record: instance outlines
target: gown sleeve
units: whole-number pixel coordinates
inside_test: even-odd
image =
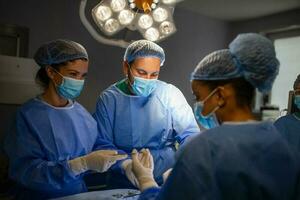
[[[175,86],[171,85],[169,93],[170,97],[170,106],[172,118],[172,122],[175,133],[175,137],[176,141],[180,144],[183,144],[186,138],[190,136],[200,132],[200,130],[194,116],[192,108],[190,107],[181,91],[177,88]]]
[[[14,128],[8,136],[7,136],[5,144],[5,150],[9,158],[10,162],[10,177],[28,188],[39,190],[44,190],[61,189],[64,184],[78,179],[73,173],[70,168],[66,160],[58,161],[48,161],[42,147],[39,142],[39,138],[40,136],[34,135],[30,129],[30,125],[20,111],[17,115]]]

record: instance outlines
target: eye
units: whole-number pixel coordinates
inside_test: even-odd
[[[151,77],[155,78],[158,77],[159,73],[155,73],[151,74]]]
[[[141,75],[147,75],[147,73],[145,71],[141,70],[137,70],[138,74]]]

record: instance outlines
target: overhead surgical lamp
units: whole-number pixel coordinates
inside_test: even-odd
[[[125,28],[134,31],[138,31],[146,39],[151,41],[158,42],[168,37],[177,31],[173,19],[173,13],[175,4],[182,0],[103,0],[93,8],[91,12],[94,22],[100,30],[105,36],[101,35],[98,30],[97,32],[85,17],[85,9],[87,0],[81,0],[80,9],[80,17],[82,22],[95,39],[104,44],[126,47],[128,46],[129,42],[122,39],[115,39],[112,37]]]

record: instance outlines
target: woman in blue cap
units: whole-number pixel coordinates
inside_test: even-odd
[[[295,112],[282,117],[277,120],[274,124],[279,131],[283,136],[285,138],[286,138],[289,143],[290,144],[298,150],[296,151],[300,151],[300,74],[299,74],[294,83],[293,87],[294,91],[293,90],[294,95],[294,99],[293,103],[295,104]]]
[[[158,80],[160,70],[164,63],[165,59],[165,54],[163,49],[158,45],[150,41],[144,40],[138,40],[129,45],[125,52],[123,64],[123,72],[126,78],[112,85],[102,92],[97,102],[96,109],[94,116],[98,124],[101,133],[103,137],[114,143],[116,147],[128,153],[135,149],[149,148],[154,158],[155,167],[154,172],[155,179],[162,184],[162,174],[174,165],[175,143],[182,145],[188,136],[199,133],[199,129],[191,108],[184,97],[180,90],[171,84]],[[130,184],[124,174],[134,183],[131,174],[131,160],[120,163],[121,171],[116,169],[111,172],[110,187],[128,187]]]
[[[231,42],[228,49],[216,51],[205,57],[198,65],[192,74],[192,89],[196,99],[194,112],[199,123],[205,126],[209,123],[212,128],[198,135],[188,142],[178,154],[178,159],[169,177],[161,189],[157,187],[152,174],[153,166],[150,153],[142,152],[140,156],[136,151],[132,153],[133,167],[140,188],[143,192],[140,199],[221,199],[225,200],[266,199],[276,200],[299,199],[296,195],[299,190],[299,159],[271,122],[257,122],[251,112],[251,103],[256,89],[262,92],[268,92],[278,72],[279,61],[276,59],[274,47],[271,41],[260,35],[251,33],[240,35]]]
[[[88,170],[94,170],[100,172],[107,171],[116,161],[125,158],[116,151],[107,149],[115,149],[113,145],[99,137],[96,121],[79,103],[73,100],[80,95],[88,69],[88,55],[84,47],[77,43],[72,41],[59,39],[42,45],[37,51],[34,57],[37,64],[41,67],[36,76],[36,80],[43,87],[43,93],[27,102],[18,110],[15,122],[14,130],[8,136],[6,142],[5,149],[9,157],[10,163],[10,177],[17,182],[20,188],[17,195],[17,199],[45,199],[78,193],[86,191],[86,187],[82,178],[84,173]]]

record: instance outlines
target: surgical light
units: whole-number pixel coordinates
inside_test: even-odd
[[[112,33],[116,32],[119,28],[120,26],[119,22],[115,19],[110,19],[106,21],[104,27],[107,32],[112,34]]]
[[[161,24],[159,28],[161,33],[165,35],[167,35],[173,32],[175,28],[173,23],[166,21],[162,23]]]
[[[146,30],[145,34],[145,38],[148,40],[152,41],[156,41],[159,37],[159,35],[160,35],[158,30],[155,28],[152,27],[150,28],[147,30]]]
[[[177,2],[177,0],[163,0],[161,1],[165,4],[173,4]]]
[[[153,19],[158,22],[161,22],[167,19],[168,15],[168,14],[167,10],[164,9],[160,7],[156,8],[153,12]]]
[[[131,23],[134,18],[134,13],[132,11],[128,10],[122,10],[119,14],[118,19],[120,23],[120,24],[125,25],[127,25]]]
[[[109,37],[102,36],[88,21],[85,16],[85,9],[87,0],[81,0],[80,11],[80,18],[85,26],[95,39],[102,43],[125,47],[129,44],[129,41],[121,40],[117,40],[113,38],[118,32],[124,29],[127,29],[131,31],[138,31],[142,36],[148,40],[155,41],[157,42],[162,40],[176,32],[176,28],[173,19],[173,13],[175,5],[179,0],[101,0],[92,10],[92,16],[96,25],[97,25],[101,32],[102,32]]]
[[[139,19],[138,22],[139,27],[143,28],[141,29],[146,29],[152,26],[153,22],[153,20],[151,16],[147,14],[142,15]]]
[[[127,3],[126,0],[111,0],[111,1],[110,5],[112,9],[114,12],[118,12],[124,9]]]
[[[95,14],[97,19],[101,21],[105,21],[106,20],[112,16],[112,12],[110,8],[106,6],[100,6],[96,9]]]

